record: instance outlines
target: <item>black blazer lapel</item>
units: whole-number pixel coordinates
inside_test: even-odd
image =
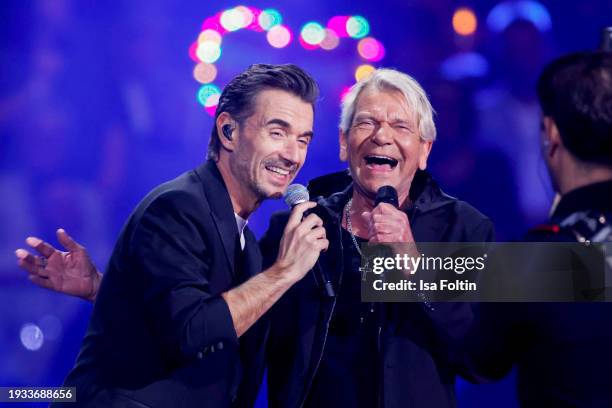
[[[231,200],[224,182],[215,162],[211,161],[207,161],[194,170],[203,182],[203,189],[208,201],[211,212],[219,237],[224,249],[225,256],[232,274],[235,274],[235,268],[234,259],[236,247],[236,239],[238,235],[238,230]]]
[[[255,237],[248,227],[245,227],[244,231],[245,241],[245,248],[244,253],[245,258],[244,265],[244,276],[246,280],[253,276],[261,272],[262,264],[262,256],[260,251],[259,246]]]

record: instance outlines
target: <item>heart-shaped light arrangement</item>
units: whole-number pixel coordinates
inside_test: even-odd
[[[217,76],[217,67],[215,63],[221,58],[221,45],[225,36],[232,32],[244,29],[264,33],[270,46],[277,48],[284,48],[290,44],[294,36],[290,27],[282,24],[282,16],[277,10],[271,9],[260,10],[254,7],[238,6],[205,19],[197,41],[192,44],[189,50],[190,57],[197,63],[193,72],[195,79],[202,84],[197,95],[198,100],[210,115],[214,116],[221,91],[213,82]],[[357,39],[357,52],[364,62],[355,69],[355,79],[359,80],[371,74],[375,69],[370,63],[380,61],[385,55],[385,49],[382,43],[372,36],[368,36],[370,29],[368,21],[364,17],[339,15],[331,18],[325,27],[316,22],[309,22],[303,25],[298,38],[300,44],[304,49],[330,51],[338,47],[342,38]],[[347,85],[342,93],[349,91]]]

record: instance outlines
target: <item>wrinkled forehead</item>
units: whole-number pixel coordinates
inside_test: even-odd
[[[353,115],[353,122],[357,117],[366,116],[371,116],[377,119],[384,120],[399,120],[417,123],[417,114],[412,102],[409,99],[402,91],[392,86],[383,83],[381,84],[372,84],[364,87],[358,96],[355,102],[355,109]]]

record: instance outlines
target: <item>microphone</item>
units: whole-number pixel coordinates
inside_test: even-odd
[[[285,203],[292,208],[296,205],[309,201],[310,196],[306,187],[300,184],[291,184],[286,190],[283,196]],[[325,295],[329,297],[335,297],[335,292],[331,281],[327,274],[320,265],[318,259],[312,272],[315,274],[315,279],[323,283],[323,290]],[[310,215],[311,211],[309,210],[304,213],[304,216]]]
[[[374,207],[378,206],[381,203],[385,203],[393,205],[395,208],[399,208],[399,204],[397,192],[395,188],[391,186],[387,185],[379,188],[376,195],[375,199],[375,203]],[[377,315],[379,328],[383,320],[384,309],[382,307],[378,307],[378,311]],[[375,304],[373,302],[371,305],[371,311],[374,311]],[[386,280],[386,278],[383,274],[382,278]]]
[[[300,184],[293,184],[288,186],[283,196],[285,202],[288,206],[292,208],[296,205],[308,201],[310,198],[308,189],[304,186]]]
[[[399,208],[398,196],[395,188],[387,185],[388,186],[383,186],[378,189],[375,200],[375,207],[381,203],[387,203],[392,205],[396,208]]]

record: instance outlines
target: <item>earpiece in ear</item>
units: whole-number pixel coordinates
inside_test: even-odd
[[[222,132],[225,138],[231,141],[233,138],[232,134],[233,132],[233,128],[228,124],[222,126]]]

